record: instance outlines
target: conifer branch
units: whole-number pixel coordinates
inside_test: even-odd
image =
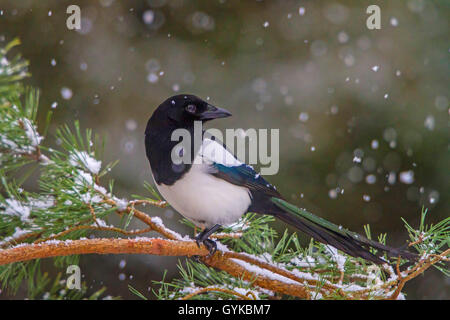
[[[68,240],[63,241],[55,240],[48,240],[31,244],[22,244],[8,249],[0,250],[0,265],[29,260],[61,256],[84,254],[146,254],[170,256],[206,256],[209,252],[204,246],[198,247],[195,241],[171,240],[165,240],[157,238],[147,238],[119,239],[109,238],[103,239]],[[363,299],[368,297],[369,289],[348,291],[336,284],[326,283],[321,284],[316,280],[311,279],[306,274],[299,276],[290,272],[284,268],[270,264],[243,253],[219,250],[213,257],[204,257],[203,261],[210,266],[225,271],[235,277],[240,277],[262,288],[281,294],[285,294],[301,298],[309,299],[313,288],[321,285],[319,291],[325,297],[338,293],[342,298],[353,299]],[[431,266],[447,257],[450,253],[450,249],[438,255],[432,255],[420,261],[416,266],[403,272],[398,271],[398,279],[384,284],[377,289],[395,291],[388,299],[396,299],[400,293],[405,283],[420,275]],[[165,234],[173,235],[173,231],[159,225],[160,230]]]

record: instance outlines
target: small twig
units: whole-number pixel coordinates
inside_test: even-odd
[[[137,205],[145,205],[147,204],[158,207],[163,208],[167,206],[167,202],[162,200],[151,200],[148,199],[144,200],[134,200],[129,202],[134,206]]]
[[[94,208],[93,207],[91,204],[88,204],[89,209],[92,216],[95,224],[100,227],[100,225],[97,219]]]
[[[40,231],[38,232],[32,232],[24,234],[15,238],[11,239],[10,240],[1,242],[0,247],[1,248],[5,248],[11,245],[16,244],[16,245],[21,243],[30,238],[34,237],[38,237],[43,233]]]
[[[87,229],[93,230],[106,231],[111,231],[121,233],[121,234],[130,236],[133,235],[137,235],[152,231],[153,230],[151,227],[144,229],[131,231],[127,231],[116,227],[111,227],[87,225],[79,225],[81,226],[76,226],[63,231],[55,235],[42,239],[37,240],[33,243],[41,243],[49,240],[56,239],[57,239],[75,231]]]
[[[208,292],[214,291],[227,293],[238,297],[242,299],[242,300],[253,300],[250,298],[245,295],[243,295],[235,291],[229,289],[213,287],[209,287],[205,288],[202,288],[183,297],[181,300],[187,300],[197,295],[199,295]],[[249,292],[247,292],[247,294],[251,293],[253,296],[254,300],[256,300],[256,298],[253,293]]]
[[[342,270],[340,270],[340,276],[338,282],[340,285],[343,283],[344,277],[344,271]]]
[[[396,265],[396,271],[398,279],[401,280],[402,278],[402,277],[400,269],[400,263],[401,259],[402,258],[398,257]]]
[[[423,242],[423,238],[421,233],[418,237],[418,240],[409,243],[408,246],[409,247],[419,244]]]
[[[163,235],[169,239],[174,240],[180,240],[176,233],[171,230],[166,228],[164,225],[155,223],[150,216],[143,212],[139,210],[134,208],[134,206],[130,205],[123,211],[129,214],[133,213],[134,217],[135,217],[145,223],[155,231]],[[103,195],[105,198],[104,202],[116,207],[117,207],[117,203],[106,195]],[[159,205],[163,205],[160,202]]]
[[[406,282],[416,277],[427,269],[431,266],[440,261],[450,254],[450,249],[447,250],[438,255],[432,256],[431,259],[428,258],[418,263],[413,269],[409,270],[407,276],[403,277],[399,274],[400,278],[396,289],[389,299],[394,301],[398,297]]]
[[[227,233],[223,233],[217,233],[212,235],[211,238],[218,239],[229,239],[227,238],[237,239],[241,238],[243,235],[243,233],[237,232]]]

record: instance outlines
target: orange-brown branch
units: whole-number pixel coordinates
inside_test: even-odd
[[[194,241],[177,241],[152,238],[118,239],[103,238],[103,239],[70,240],[62,241],[52,240],[35,244],[26,244],[7,249],[0,250],[0,265],[42,258],[61,256],[84,254],[148,254],[170,256],[180,256],[205,255],[209,252],[203,247],[199,248]]]
[[[168,240],[153,238],[115,239],[102,239],[69,240],[63,241],[52,240],[40,243],[22,245],[0,251],[0,265],[42,258],[61,256],[84,254],[148,254],[170,256],[194,256],[192,255],[204,256],[208,254],[208,250],[204,246],[198,247],[195,241]],[[224,271],[235,277],[241,277],[248,281],[254,281],[254,284],[266,289],[302,298],[308,298],[309,294],[305,288],[301,283],[289,283],[251,272],[229,258],[225,258],[221,252],[217,252],[214,256],[206,259],[207,264]]]
[[[272,291],[297,297],[307,299],[310,297],[308,290],[303,284],[293,281],[285,282],[287,281],[278,280],[271,277],[259,274],[247,269],[241,265],[233,261],[233,259],[227,258],[220,252],[217,252],[213,257],[204,259],[206,263],[211,266],[225,271],[234,277],[241,278],[247,281],[253,281],[253,284]],[[288,277],[286,280],[290,280]]]

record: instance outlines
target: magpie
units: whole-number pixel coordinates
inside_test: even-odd
[[[229,111],[214,106],[194,95],[181,94],[170,97],[160,104],[148,121],[145,132],[145,141],[146,155],[149,161],[153,178],[159,192],[172,207],[203,230],[194,238],[199,246],[203,242],[212,256],[218,247],[209,237],[220,228],[235,222],[248,212],[271,215],[305,233],[318,241],[336,248],[352,256],[363,258],[378,265],[387,262],[381,257],[384,252],[390,257],[402,257],[410,261],[417,260],[417,255],[402,248],[393,248],[369,239],[301,209],[287,202],[278,191],[250,166],[238,160],[226,147],[223,143],[207,135],[202,130],[201,143],[194,143],[194,121],[206,122],[210,120],[232,116]],[[180,143],[171,136],[176,129],[187,130],[191,141],[189,150],[180,149],[178,153],[189,152],[189,161],[173,161],[173,150]],[[370,251],[375,248],[376,254]]]

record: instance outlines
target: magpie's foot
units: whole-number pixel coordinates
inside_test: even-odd
[[[203,243],[205,239],[203,232],[202,232],[198,234],[194,237],[194,239],[196,242],[198,247],[200,248],[202,242]]]
[[[210,253],[206,256],[204,257],[208,258],[212,257],[217,250],[217,246],[216,242],[210,239],[204,239],[203,241],[196,239],[196,242],[199,248],[202,241],[203,243],[208,250],[209,252]],[[191,257],[195,262],[199,263],[203,263],[202,262],[200,258],[202,257],[198,255],[194,255]]]
[[[216,242],[210,239],[205,239],[203,242],[206,247],[209,251],[209,254],[205,257],[209,258],[212,257],[217,250],[217,246]]]
[[[221,226],[217,224],[210,228],[206,228],[194,238],[199,248],[200,248],[201,244],[203,243],[206,247],[208,249],[209,253],[206,257],[206,258],[210,258],[217,250],[217,246],[216,242],[210,239],[209,240],[209,236],[217,230],[221,228]]]

